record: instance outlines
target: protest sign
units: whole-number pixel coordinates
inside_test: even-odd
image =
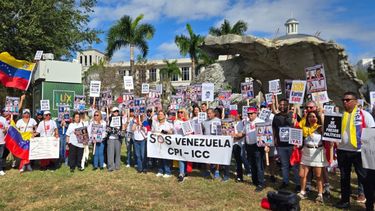
[[[34,57],[34,61],[38,61],[41,60],[43,53],[43,51],[42,50],[38,50],[35,55]]]
[[[200,84],[193,84],[195,85],[191,85],[187,87],[186,88],[186,97],[191,100],[191,101],[196,102],[200,101],[202,96],[202,85]]]
[[[290,132],[289,127],[280,127],[279,130],[279,138],[280,142],[287,142],[289,143],[290,136]]]
[[[133,90],[134,88],[133,80],[133,76],[125,76],[123,77],[124,83],[124,89],[127,90]]]
[[[259,115],[259,118],[265,121],[268,121],[271,114],[272,113],[271,110],[267,109],[262,109]]]
[[[230,90],[221,90],[220,92],[219,90],[218,97],[219,105],[221,105],[226,108],[230,107],[232,91]]]
[[[74,98],[74,110],[77,111],[83,111],[85,110],[86,102],[85,103],[86,97],[83,95],[75,95]]]
[[[71,121],[70,120],[70,110],[69,105],[65,105],[63,104],[58,106],[58,121],[62,121],[63,120],[67,122]]]
[[[234,123],[235,123],[233,119],[223,119],[221,122],[221,129],[222,135],[228,135],[228,136],[232,135],[235,131],[235,127]]]
[[[214,84],[212,83],[202,83],[202,101],[207,101],[211,102],[214,101]]]
[[[242,118],[245,119],[248,117],[247,112],[248,108],[250,108],[250,106],[242,106]]]
[[[332,114],[336,111],[334,111],[334,106],[332,105],[324,105],[323,110],[324,108],[324,113],[327,114]]]
[[[289,103],[292,104],[303,104],[304,98],[305,89],[306,85],[306,81],[297,80],[293,80],[292,85],[291,92],[290,90]]]
[[[120,127],[121,126],[121,122],[120,118],[122,117],[119,116],[113,116],[112,118],[111,125],[109,126],[114,127]]]
[[[90,84],[90,91],[89,96],[92,97],[100,97],[100,93],[101,81],[91,81]]]
[[[211,121],[210,130],[210,134],[215,135],[221,135],[221,121],[213,121],[212,123]]]
[[[192,120],[192,125],[194,130],[194,134],[197,135],[202,135],[203,133],[202,128],[202,124],[200,123],[196,120],[194,120],[193,122]]]
[[[143,94],[148,94],[149,92],[149,84],[147,83],[142,83],[142,87],[141,92]]]
[[[29,160],[50,159],[55,159],[59,158],[59,144],[60,142],[58,138],[52,137],[37,137],[35,138],[31,138],[30,141]]]
[[[245,99],[250,99],[254,98],[254,96],[253,83],[251,82],[247,82],[249,83],[241,83],[241,90],[242,98]]]
[[[207,113],[205,112],[199,112],[198,115],[198,123],[201,123],[207,119]]]
[[[327,90],[326,83],[325,73],[323,64],[319,64],[312,67],[309,67],[305,68],[306,77],[307,85],[307,93],[312,94],[310,93],[325,91]]]
[[[176,134],[174,135],[167,135],[155,133],[149,133],[147,143],[147,157],[166,159],[171,160],[175,160],[195,162],[213,164],[230,165],[233,144],[233,140],[231,136],[216,136],[194,135],[184,136]]]
[[[111,106],[113,102],[112,97],[112,92],[109,90],[105,91],[102,91],[100,95],[101,96],[100,101],[100,107],[109,107]]]
[[[94,142],[99,143],[103,141],[103,136],[105,131],[104,130],[103,125],[99,124],[97,124],[93,123],[91,127],[91,129],[90,142]]]
[[[366,169],[370,169],[375,170],[375,155],[374,157],[375,151],[375,128],[363,128],[361,138],[362,145],[361,149],[362,167]]]
[[[287,100],[289,100],[291,88],[292,88],[292,84],[293,80],[289,79],[287,79],[284,81],[285,89],[285,96]]]
[[[265,98],[267,105],[272,105],[272,100],[273,94],[271,93],[267,93],[266,95],[265,93]]]
[[[326,103],[330,101],[328,97],[327,91],[323,91],[321,92],[317,92],[311,93],[312,99],[314,101],[321,104]]]
[[[302,131],[301,129],[293,128],[289,128],[289,144],[301,146],[303,142],[303,136]]]
[[[5,109],[5,111],[12,113],[13,115],[17,115],[19,112],[19,106],[20,98],[18,97],[14,97],[6,96]]]
[[[272,122],[269,122],[265,123],[257,123],[255,124],[256,128],[257,146],[259,147],[270,146],[274,146],[273,139],[273,133],[272,126]]]
[[[281,79],[277,79],[275,80],[270,80],[269,83],[269,92],[275,94],[273,95],[278,95],[282,93],[281,91],[280,80]]]
[[[50,109],[50,104],[49,100],[40,100],[40,107],[42,111],[49,111]]]
[[[370,99],[371,109],[373,109],[375,105],[375,91],[372,91],[368,94],[370,95]]]
[[[194,131],[190,121],[186,121],[181,123],[182,128],[181,126],[184,135],[188,135],[193,133]]]
[[[233,104],[229,106],[229,110],[238,110],[238,108],[237,104]]]
[[[157,93],[162,94],[163,88],[162,84],[156,84],[156,91]]]
[[[341,129],[342,117],[341,115],[327,114],[324,117],[323,133],[323,137],[322,139],[326,141],[339,142],[341,142]]]
[[[83,143],[81,144],[87,145],[89,141],[89,138],[87,128],[85,125],[84,127],[76,128],[74,132],[77,138],[78,143]]]

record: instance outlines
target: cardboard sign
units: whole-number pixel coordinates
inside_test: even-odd
[[[59,146],[60,142],[58,138],[52,137],[37,137],[35,138],[31,138],[30,141],[29,160],[51,159],[55,159],[59,158]]]
[[[326,141],[339,142],[341,142],[342,137],[341,136],[342,132],[341,129],[342,117],[343,116],[339,115],[328,114],[324,116],[324,121],[323,130],[324,130],[322,139]]]
[[[101,81],[91,81],[90,84],[90,92],[89,96],[92,97],[100,97],[100,91],[101,85]]]
[[[42,111],[49,111],[50,109],[50,104],[49,100],[40,100],[40,106]]]
[[[275,79],[277,80],[273,80],[269,81],[269,92],[274,94],[277,95],[282,94],[281,89],[280,83],[280,79]]]
[[[257,123],[255,124],[256,128],[256,132],[257,144],[258,147],[270,146],[274,146],[273,137],[273,135],[272,122],[269,122],[265,123]]]
[[[290,104],[303,104],[304,99],[304,95],[306,86],[306,81],[297,80],[293,80],[292,85],[292,87],[290,92],[289,101]]]
[[[198,123],[200,123],[204,122],[207,118],[207,113],[205,112],[199,112],[198,115]]]
[[[202,83],[202,101],[207,101],[211,102],[214,101],[214,84],[212,83]]]
[[[124,86],[125,90],[132,90],[134,89],[133,76],[124,76],[123,78],[124,82]]]
[[[245,99],[253,99],[254,97],[253,83],[251,82],[247,82],[249,83],[241,83],[241,90],[242,98]]]
[[[142,83],[142,88],[141,93],[144,94],[148,94],[149,92],[149,84],[147,83]]]
[[[14,97],[6,96],[5,109],[5,111],[12,113],[14,115],[18,115],[19,113],[19,106],[20,98],[18,97]]]
[[[301,146],[303,142],[303,136],[302,129],[293,128],[289,128],[289,144]]]
[[[362,165],[364,167],[362,168],[375,170],[375,155],[374,157],[375,151],[375,128],[363,128],[361,138],[362,144],[361,151]]]
[[[330,101],[328,97],[327,91],[323,91],[321,92],[317,92],[311,93],[312,99],[314,101],[321,104],[326,103]]]
[[[312,67],[309,67],[305,68],[306,77],[307,85],[307,93],[311,94],[312,93],[316,92],[327,91],[325,73],[323,64],[319,64]]]

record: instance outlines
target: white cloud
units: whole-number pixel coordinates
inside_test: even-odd
[[[179,48],[177,46],[174,42],[165,42],[163,43],[157,47],[157,50],[155,54],[150,56],[153,59],[164,59],[177,58],[181,58],[181,56],[179,52]]]

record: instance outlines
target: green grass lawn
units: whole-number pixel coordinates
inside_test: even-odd
[[[0,210],[139,210],[144,209],[151,210],[186,210],[190,209],[199,210],[262,210],[260,204],[261,198],[266,197],[267,191],[272,191],[279,185],[280,177],[277,184],[268,184],[266,189],[260,193],[254,192],[254,186],[250,185],[251,178],[245,177],[245,183],[235,183],[232,174],[232,179],[225,183],[220,181],[203,179],[199,170],[195,170],[182,184],[178,183],[176,177],[166,178],[156,178],[154,171],[146,174],[138,174],[134,168],[126,168],[123,163],[119,171],[109,172],[102,170],[93,171],[91,163],[82,173],[78,171],[71,173],[66,165],[55,171],[41,171],[37,170],[21,174],[15,169],[6,171],[6,175],[0,178],[1,183],[0,200]],[[301,201],[302,210],[335,210],[333,206],[339,199],[339,176],[331,175],[332,197],[323,205],[314,203],[316,192],[311,193],[310,200]],[[355,203],[353,198],[351,211],[364,209],[364,205]],[[174,175],[177,175],[177,169],[174,169]],[[353,184],[353,191],[357,188]],[[291,190],[295,188],[292,184]],[[352,183],[356,184],[355,179]]]

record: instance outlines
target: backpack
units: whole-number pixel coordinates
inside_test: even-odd
[[[284,190],[280,190],[276,192],[275,191],[271,191],[267,193],[267,198],[270,204],[270,206],[271,210],[276,211],[298,211],[300,210],[300,206],[299,202],[300,200],[296,194],[292,192]]]

